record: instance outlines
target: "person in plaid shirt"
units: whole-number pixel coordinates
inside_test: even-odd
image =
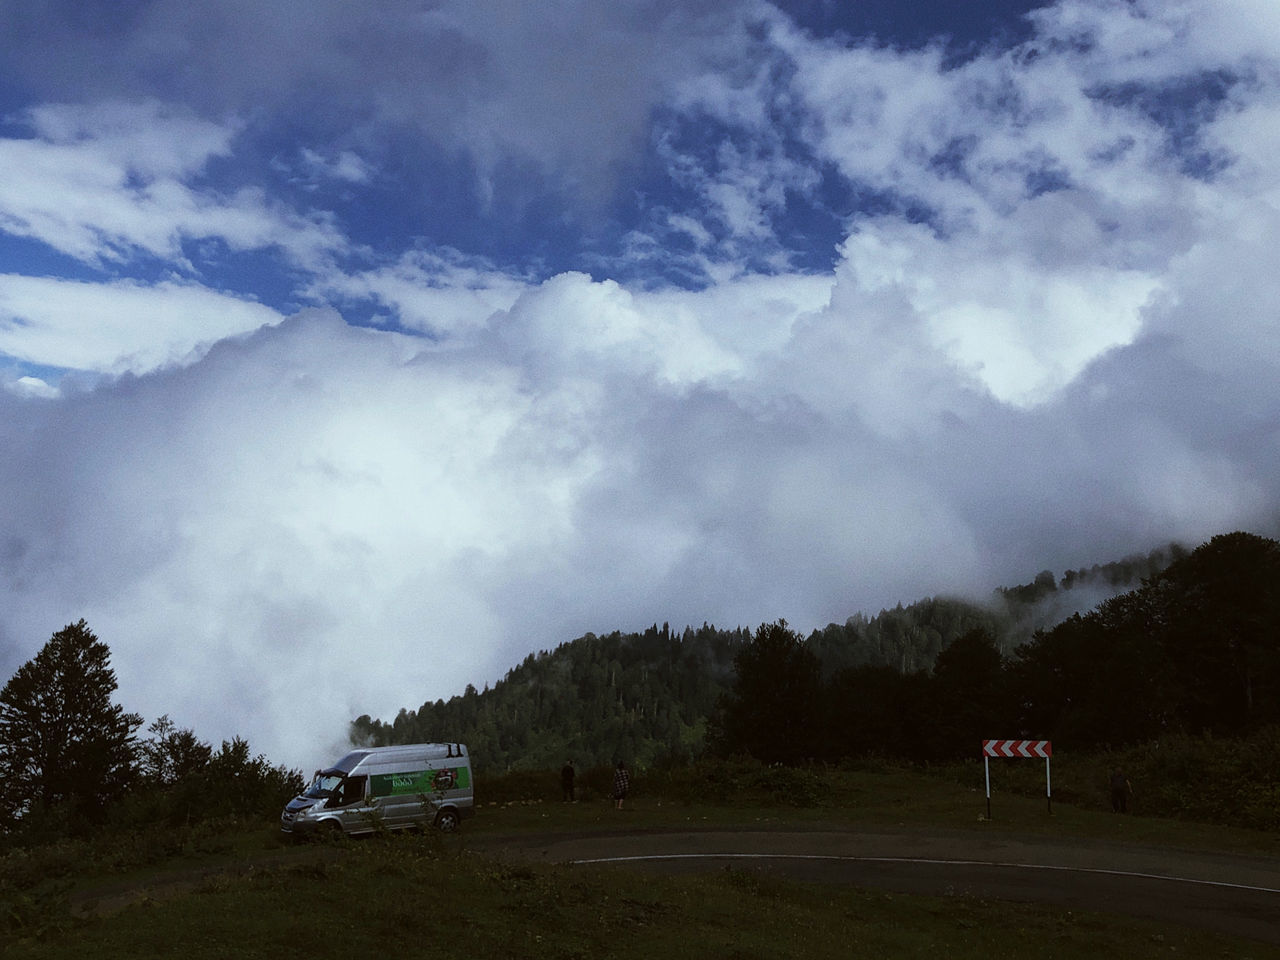
[[[630,777],[627,769],[623,761],[618,760],[614,775],[614,791],[615,809],[621,810],[629,788]]]

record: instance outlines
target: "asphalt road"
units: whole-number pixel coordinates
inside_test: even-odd
[[[512,859],[571,864],[607,864],[618,868],[680,873],[742,868],[813,882],[840,883],[899,892],[1047,903],[1069,910],[1088,910],[1123,914],[1280,944],[1280,859],[1132,846],[1104,846],[1037,839],[986,838],[969,834],[919,834],[914,832],[758,831],[713,830],[681,832],[624,832],[485,838],[485,850]]]

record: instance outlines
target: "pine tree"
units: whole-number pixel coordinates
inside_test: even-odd
[[[730,752],[745,751],[763,762],[795,763],[816,754],[816,720],[821,691],[820,669],[816,658],[798,634],[788,628],[785,619],[772,624],[762,624],[750,642],[743,647],[734,660],[736,675],[733,691],[723,701],[723,747]]]
[[[143,720],[111,701],[118,684],[109,663],[110,651],[81,620],[54,634],[34,658],[21,666],[0,692],[0,824],[13,828],[29,818],[56,812],[72,827],[100,819],[111,802],[123,794],[136,774],[136,731]]]

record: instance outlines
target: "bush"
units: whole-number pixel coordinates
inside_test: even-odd
[[[688,804],[703,803],[719,805],[766,805],[799,808],[810,808],[824,805],[830,792],[827,780],[821,773],[810,769],[777,765],[767,765],[747,756],[719,760],[705,760],[686,766],[673,767],[653,772],[648,779],[649,793]]]
[[[1223,739],[1206,736],[1173,735],[1133,747],[1111,751],[1075,753],[1061,748],[1051,761],[1053,799],[1087,809],[1110,810],[1109,782],[1112,771],[1119,766],[1132,785],[1131,813],[1260,830],[1280,830],[1280,727],[1272,726],[1244,738]],[[1024,796],[1045,796],[1044,764],[1026,760],[991,760],[992,793],[1005,791]],[[935,769],[941,775],[970,787],[983,784],[983,764],[976,759]]]
[[[1271,726],[1245,738],[1220,739],[1209,736],[1173,736],[1109,756],[1108,766],[1120,766],[1133,784],[1135,808],[1145,813],[1182,819],[1272,831],[1280,829],[1280,727]]]

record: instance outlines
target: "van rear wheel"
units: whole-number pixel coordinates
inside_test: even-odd
[[[454,810],[446,809],[439,812],[436,817],[434,823],[436,829],[442,832],[453,832],[459,827],[459,819],[457,814]]]

